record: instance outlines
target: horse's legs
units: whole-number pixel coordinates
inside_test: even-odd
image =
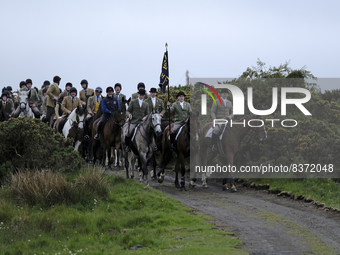
[[[153,172],[151,176],[154,181],[155,181],[157,180],[156,171],[157,164],[155,154],[154,152],[152,155],[152,158],[151,158],[153,162]]]
[[[185,158],[184,156],[181,152],[180,154],[180,161],[181,177],[181,184],[180,191],[186,191],[185,186],[185,160],[184,162]]]
[[[74,150],[77,151],[78,151],[79,147],[81,143],[81,141],[77,140],[79,141],[76,141]]]
[[[108,146],[107,151],[108,156],[107,154],[108,159],[108,170],[112,170],[111,165],[111,146]]]
[[[142,171],[143,175],[142,173],[141,182],[144,176],[145,179],[145,185],[149,186],[148,176],[148,172],[146,156],[143,152],[143,154],[140,153],[139,159],[140,163],[140,167]]]
[[[175,186],[176,188],[180,188],[179,180],[178,178],[179,166],[180,168],[179,156],[178,156],[175,167],[175,174],[176,172],[175,179]]]

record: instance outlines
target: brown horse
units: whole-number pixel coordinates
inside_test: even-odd
[[[93,164],[95,164],[97,159],[99,146],[101,147],[100,153],[100,157],[102,160],[102,164],[105,168],[106,154],[106,150],[108,153],[108,169],[111,170],[111,146],[114,146],[116,150],[119,150],[121,143],[121,129],[125,122],[126,116],[125,112],[121,109],[117,109],[112,115],[110,119],[104,124],[103,130],[100,136],[100,141],[97,141],[94,137],[97,131],[97,124],[100,120],[100,118],[96,120],[93,124],[92,129],[93,155],[94,157]],[[103,146],[100,144],[103,143]]]
[[[84,128],[85,109],[82,107],[77,107],[71,112],[67,118],[67,120],[62,130],[62,133],[65,138],[73,138],[75,143],[74,146],[76,151],[78,151],[78,149],[83,140]],[[60,118],[56,120],[54,127],[54,132],[58,134],[58,128],[61,118]]]
[[[175,186],[181,190],[181,191],[185,191],[185,158],[190,157],[190,150],[193,150],[194,147],[198,148],[199,136],[199,123],[198,114],[191,113],[186,124],[182,128],[180,132],[177,136],[177,143],[176,147],[177,159],[175,169],[176,174],[175,181]],[[162,169],[157,174],[158,182],[161,183],[164,181],[165,172],[165,168],[167,164],[171,158],[171,152],[170,148],[171,142],[169,139],[170,134],[169,126],[164,130],[162,146]],[[179,185],[178,174],[181,170],[181,182]],[[198,155],[193,155],[193,159],[196,160]],[[173,128],[174,124],[171,124],[171,129]]]
[[[222,152],[224,154],[222,156],[226,158],[228,164],[232,167],[235,159],[242,148],[242,141],[244,137],[245,137],[249,130],[253,129],[258,133],[260,141],[264,141],[267,137],[267,133],[263,121],[261,117],[256,115],[252,115],[236,122],[238,123],[245,123],[245,125],[235,124],[230,127],[230,120],[225,129],[221,142],[218,142],[217,147],[219,147],[219,152],[212,155],[210,148],[211,148],[211,138],[205,137],[210,128],[213,126],[213,123],[211,122],[204,125],[201,130],[202,137],[200,141],[200,147],[201,149],[199,153],[200,165],[205,166],[213,159],[215,155]],[[234,180],[232,174],[230,179],[231,189],[232,193],[237,191]],[[207,188],[206,177],[205,173],[202,176],[203,183],[203,187]],[[227,180],[225,177],[223,180],[223,189],[226,190],[227,188]],[[193,179],[189,185],[195,186],[195,179]],[[253,120],[250,127],[248,124],[248,120]]]

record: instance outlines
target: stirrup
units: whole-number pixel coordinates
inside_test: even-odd
[[[85,135],[84,138],[85,141],[87,141],[91,138],[87,135]]]
[[[129,146],[125,146],[125,150],[126,152],[130,152],[131,150]]]

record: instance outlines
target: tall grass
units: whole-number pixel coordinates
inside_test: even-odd
[[[16,174],[12,174],[11,179],[11,189],[14,199],[22,204],[26,204],[30,206],[38,205],[44,208],[62,204],[75,204],[79,203],[85,206],[90,204],[94,199],[99,198],[104,199],[107,197],[109,190],[109,184],[107,180],[107,176],[103,175],[100,170],[92,169],[86,169],[81,171],[79,175],[72,181],[68,182],[66,178],[63,174],[46,170],[42,171],[20,171]]]

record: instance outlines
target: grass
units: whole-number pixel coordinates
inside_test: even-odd
[[[297,196],[301,195],[309,199],[323,203],[327,206],[340,210],[340,186],[339,182],[336,182],[331,179],[314,179],[311,178],[307,179],[248,179],[247,181],[262,185],[269,185],[271,190],[277,190],[289,192],[293,195]]]
[[[99,176],[95,172],[91,178],[91,172],[85,171],[65,177],[63,180],[67,180],[68,194],[72,199],[65,198],[57,201],[63,201],[48,207],[39,200],[32,204],[18,198],[18,193],[10,186],[4,186],[0,191],[0,254],[146,254],[247,254],[239,248],[243,242],[227,233],[215,228],[208,222],[211,218],[195,212],[177,201],[154,189],[147,189],[142,185],[134,181],[117,176]],[[69,190],[81,195],[76,202],[75,196],[69,195]],[[145,247],[138,250],[129,250],[137,244]],[[78,187],[86,187],[80,192]],[[84,192],[85,188],[92,192]],[[103,186],[107,188],[107,195],[105,190]],[[17,199],[13,199],[15,193]]]

